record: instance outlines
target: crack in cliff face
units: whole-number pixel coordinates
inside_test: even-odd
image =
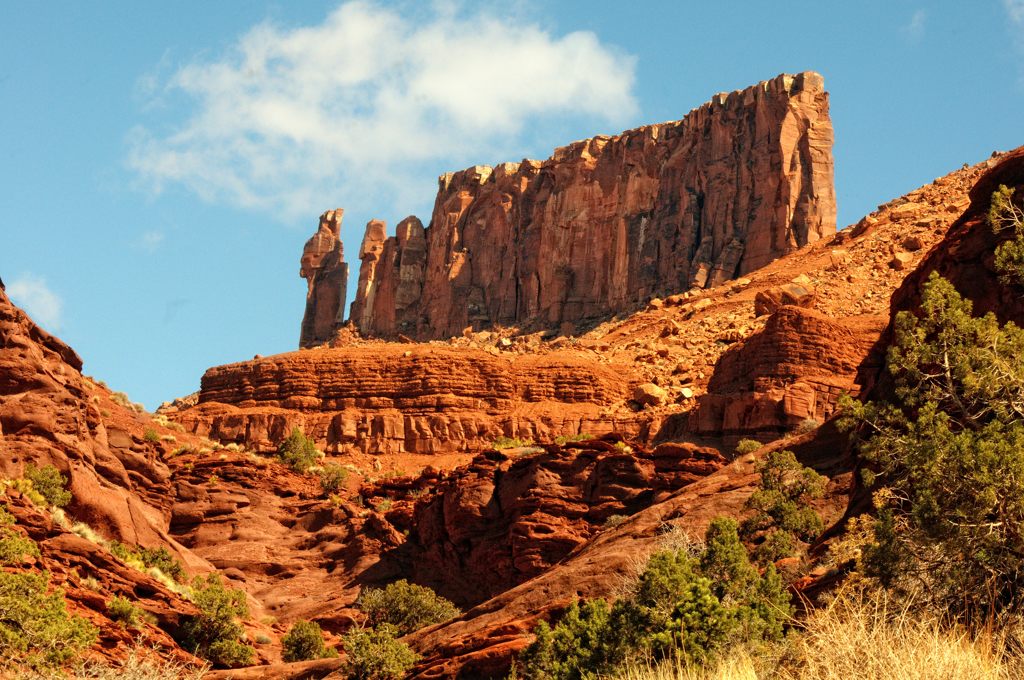
[[[365,336],[393,336],[399,333],[421,340],[444,338],[494,325],[571,329],[576,324],[629,310],[653,295],[676,292],[683,286],[708,288],[752,271],[789,252],[835,232],[831,121],[822,76],[808,72],[781,76],[738,92],[718,95],[680,120],[576,142],[556,150],[548,160],[473,167],[441,176],[431,222],[425,229],[413,216],[402,221],[395,236],[387,237],[384,223],[373,219],[367,226],[360,253],[360,278],[349,318]],[[310,282],[301,346],[314,346],[331,340],[343,313],[345,297],[337,298],[336,271],[348,270],[341,257],[323,259],[317,268],[305,263],[331,240],[317,234],[304,250],[302,275]]]

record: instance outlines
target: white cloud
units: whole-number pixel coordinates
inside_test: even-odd
[[[155,252],[163,242],[165,238],[165,234],[163,232],[156,230],[148,230],[141,235],[138,242],[139,247],[151,253]]]
[[[913,14],[910,20],[903,30],[911,42],[919,42],[924,36],[926,28],[927,12],[923,9],[918,9]]]
[[[175,71],[163,87],[164,96],[184,95],[192,105],[186,119],[164,131],[139,126],[130,136],[129,164],[158,189],[168,183],[181,184],[209,201],[222,201],[291,218],[330,208],[324,200],[357,200],[369,193],[399,197],[412,178],[421,182],[424,167],[434,175],[453,168],[437,164],[444,158],[472,158],[472,162],[509,161],[498,154],[516,147],[542,118],[579,114],[612,124],[623,123],[637,110],[633,90],[635,59],[601,43],[593,33],[580,31],[558,36],[536,25],[506,16],[442,5],[416,18],[360,0],[340,4],[320,25],[286,29],[267,22],[253,27],[219,58],[195,61]]]
[[[1004,7],[1010,19],[1016,26],[1018,28],[1024,27],[1024,0],[1003,0]]]
[[[26,273],[15,279],[6,286],[6,292],[12,300],[26,311],[38,323],[50,330],[58,330],[61,325],[63,304],[61,298],[50,289],[44,279],[30,273]]]

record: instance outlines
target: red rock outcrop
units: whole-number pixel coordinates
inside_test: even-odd
[[[351,317],[364,335],[403,334],[421,339],[446,337],[492,325],[538,325],[553,328],[630,309],[655,294],[716,285],[835,232],[835,209],[831,147],[833,135],[822,76],[811,72],[778,77],[738,92],[720,94],[679,121],[643,127],[612,137],[600,136],[558,148],[549,160],[474,167],[441,176],[430,226],[425,230],[425,255],[401,233],[381,246],[376,228],[364,241],[360,282]],[[377,291],[402,289],[408,296],[379,295]],[[322,316],[334,316],[338,308],[330,306]]]
[[[685,536],[698,539],[715,516],[741,516],[744,503],[757,484],[756,463],[772,446],[721,467],[624,520],[620,525],[602,530],[543,573],[480,604],[450,622],[416,632],[406,639],[425,656],[412,675],[414,679],[463,677],[482,678],[505,678],[513,656],[530,642],[538,620],[550,620],[574,600],[599,597],[614,598],[621,594],[623,584],[633,578],[651,551],[674,545],[672,541]],[[827,526],[840,518],[852,488],[852,460],[836,453],[842,449],[833,439],[834,430],[813,440],[808,436],[783,444],[795,450],[799,459],[830,478],[825,497],[816,505]]]
[[[318,231],[305,243],[300,265],[300,276],[306,279],[308,284],[305,310],[300,333],[300,347],[316,346],[332,339],[335,329],[344,321],[344,309],[347,293],[348,265],[344,262],[343,245],[340,236],[340,229],[344,211],[337,209],[325,212],[320,218]]]
[[[141,415],[111,399],[111,393],[81,374],[81,360],[70,347],[40,328],[0,290],[0,476],[21,477],[25,464],[54,465],[68,478],[73,499],[68,511],[78,520],[104,528],[106,538],[149,546],[168,545],[187,561],[197,559],[180,550],[166,532],[166,514],[171,493],[170,470],[160,458],[161,446],[145,439],[144,432],[151,424]],[[205,567],[197,560],[194,567]]]
[[[774,438],[808,420],[823,422],[834,412],[838,398],[842,393],[859,394],[858,372],[878,341],[885,324],[885,317],[866,316],[835,320],[815,311],[795,306],[783,306],[770,317],[762,330],[725,352],[719,360],[708,386],[708,393],[699,398],[697,408],[690,413],[689,431],[701,435],[727,436],[732,439],[744,436]]]
[[[995,249],[1002,243],[1014,236],[1013,229],[1005,229],[996,234],[986,220],[993,193],[1001,184],[1015,189],[1014,201],[1019,207],[1024,201],[1024,146],[988,161],[991,167],[977,182],[970,192],[970,206],[949,230],[942,242],[928,254],[917,269],[907,277],[892,298],[892,314],[919,307],[922,285],[933,271],[950,280],[961,294],[972,301],[976,315],[992,312],[1003,322],[1012,321],[1018,325],[1024,325],[1024,306],[1021,302],[1021,289],[1019,285],[1009,285],[1001,279],[995,267]]]
[[[431,496],[417,503],[408,523],[411,533],[398,558],[404,573],[462,605],[476,604],[540,574],[602,530],[613,517],[613,523],[650,505],[657,499],[726,465],[716,450],[686,445],[665,445],[650,451],[636,444],[624,448],[615,434],[603,438],[558,445],[482,453],[466,466],[429,485]]]
[[[970,205],[950,228],[943,239],[906,278],[892,297],[890,322],[883,336],[883,342],[887,344],[892,340],[896,315],[902,311],[919,311],[923,286],[933,271],[950,281],[961,295],[972,302],[974,315],[993,313],[1001,323],[1011,322],[1024,326],[1024,305],[1021,301],[1021,285],[1005,282],[995,268],[995,249],[1015,235],[1011,228],[995,233],[987,220],[992,195],[1002,184],[1015,190],[1014,201],[1019,208],[1024,200],[1024,146],[1004,154],[996,155],[986,163],[989,168],[977,181],[970,192]],[[879,366],[867,376],[867,386],[873,398],[884,398],[892,388],[887,375]]]
[[[175,414],[175,419],[193,432],[266,450],[273,448],[297,425],[329,452],[422,453],[486,449],[499,435],[548,440],[582,432],[601,434],[612,430],[635,432],[639,426],[633,417],[608,415],[609,410],[629,397],[630,374],[568,352],[529,356],[497,356],[478,350],[434,346],[375,343],[358,347],[306,350],[211,368],[203,375],[199,406]]]

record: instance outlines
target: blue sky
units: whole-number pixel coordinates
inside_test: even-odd
[[[382,218],[392,225],[410,213],[428,220],[438,174],[472,165],[548,156],[553,148],[573,140],[680,117],[718,92],[738,89],[784,72],[821,71],[831,95],[840,227],[855,221],[878,205],[963,164],[1024,144],[1024,0],[825,3],[728,2],[526,2],[481,11],[487,3],[192,2],[4,3],[0,28],[0,273],[14,299],[82,354],[87,371],[150,406],[195,390],[206,367],[296,348],[306,284],[297,276],[300,251],[324,209],[346,207],[343,235],[352,262],[367,219]]]

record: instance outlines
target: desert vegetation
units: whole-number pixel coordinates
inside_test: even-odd
[[[45,572],[25,571],[14,572],[0,569],[0,663],[39,670],[60,666],[94,643],[98,630],[83,617],[69,613],[63,591],[52,588],[49,574]],[[38,548],[35,543],[13,528],[14,518],[4,509],[0,509],[0,565],[13,566],[21,564],[25,558],[38,555]]]
[[[321,627],[315,622],[300,620],[293,624],[286,635],[282,639],[283,656],[284,661],[300,661],[332,657],[337,656],[337,652],[327,647],[324,641]]]
[[[218,574],[210,574],[205,577],[196,577],[191,586],[192,599],[200,614],[186,618],[180,629],[180,642],[187,649],[218,666],[229,667],[243,666],[252,662],[255,650],[244,641],[244,631],[238,620],[250,615],[244,592],[226,587]]]
[[[592,678],[612,674],[643,659],[655,662],[671,658],[688,666],[701,665],[719,658],[724,650],[738,646],[757,647],[782,640],[784,625],[793,612],[779,573],[770,564],[761,574],[752,564],[738,534],[737,522],[721,517],[710,524],[701,550],[685,547],[654,552],[626,596],[610,605],[601,599],[573,603],[554,626],[542,622],[536,630],[536,639],[522,654],[516,672],[520,677],[541,680]]]
[[[318,463],[322,455],[316,448],[315,443],[312,439],[304,435],[302,431],[296,427],[281,443],[278,448],[278,455],[281,461],[297,472],[306,473]]]

